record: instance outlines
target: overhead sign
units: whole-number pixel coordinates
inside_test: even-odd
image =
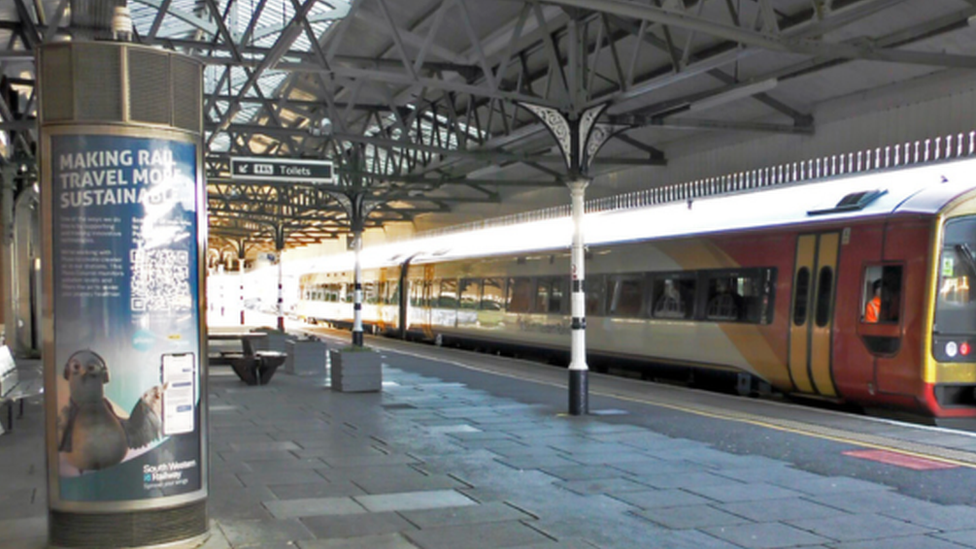
[[[333,162],[325,160],[310,160],[283,158],[256,157],[231,158],[231,177],[236,179],[259,180],[298,183],[325,184],[335,184]]]

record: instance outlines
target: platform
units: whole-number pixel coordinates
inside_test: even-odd
[[[591,375],[590,416],[566,416],[565,370],[491,356],[373,339],[385,356],[383,392],[351,394],[330,391],[324,379],[281,374],[268,386],[245,387],[229,368],[213,368],[210,374],[211,451],[210,516],[213,527],[207,549],[258,548],[480,549],[509,547],[543,549],[643,548],[712,549],[803,547],[847,549],[953,549],[976,546],[976,439],[970,434],[845,415],[839,413]],[[34,400],[12,433],[0,437],[0,547],[33,549],[47,545],[42,407]]]

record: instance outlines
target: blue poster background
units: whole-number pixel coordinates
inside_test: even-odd
[[[57,387],[60,496],[69,501],[129,501],[200,491],[202,484],[200,405],[199,309],[197,218],[197,145],[174,140],[96,135],[51,136],[55,360]],[[163,355],[193,355],[193,404],[181,406],[182,413],[192,414],[193,431],[171,436],[162,436],[161,413],[169,387],[163,384]]]

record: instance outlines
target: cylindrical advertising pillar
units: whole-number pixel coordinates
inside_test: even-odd
[[[199,62],[179,54],[130,44],[106,42],[48,43],[39,52],[41,152],[41,201],[43,241],[43,334],[50,545],[58,547],[141,547],[202,541],[207,533],[207,419],[205,303],[206,204],[202,152],[202,74]]]

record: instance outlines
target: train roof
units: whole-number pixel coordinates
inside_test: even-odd
[[[976,160],[968,159],[912,167],[838,176],[812,181],[786,184],[735,193],[689,199],[644,207],[587,213],[584,222],[585,241],[588,246],[774,227],[870,218],[905,213],[936,215],[953,200],[976,187]],[[396,242],[363,249],[361,260],[364,268],[394,266],[411,257],[414,264],[482,256],[493,256],[538,251],[569,249],[572,237],[572,219],[563,217]],[[301,272],[352,270],[354,257],[351,253],[319,258],[306,264]]]

